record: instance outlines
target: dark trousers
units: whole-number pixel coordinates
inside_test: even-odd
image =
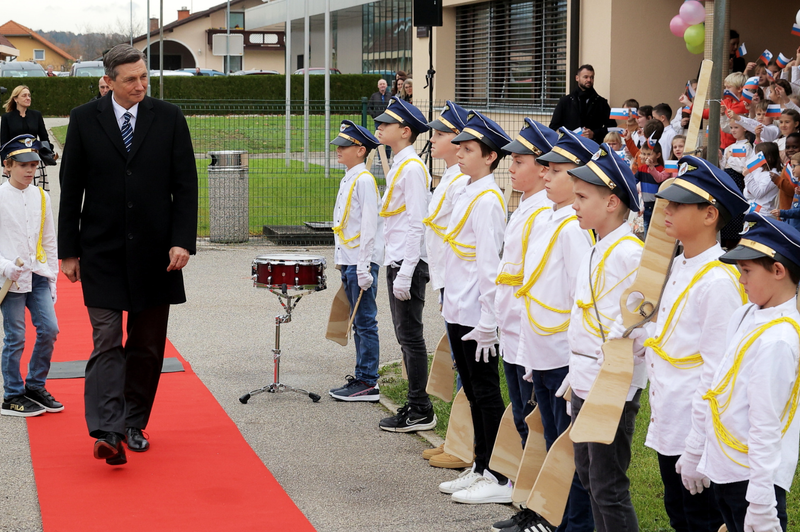
[[[503,361],[503,365],[508,388],[509,396],[511,403],[515,426],[520,436],[524,448],[527,439],[528,429],[525,419],[533,410],[535,404],[532,404],[533,396],[533,384],[526,381],[523,378],[526,372],[524,366],[514,364],[510,364]]]
[[[137,312],[129,312],[127,322],[127,341],[122,345],[122,311],[116,310],[88,307],[89,316],[92,324],[94,349],[86,366],[85,381],[85,416],[90,435],[99,438],[106,432],[124,433],[126,427],[145,429],[148,422],[162,369],[169,312],[169,305],[164,305]]]
[[[676,473],[675,466],[680,456],[668,456],[657,454],[664,490],[664,506],[670,521],[670,526],[677,532],[717,532],[723,523],[723,519],[711,490],[707,489],[701,493],[693,495],[684,487],[680,474]]]
[[[463,389],[470,405],[475,437],[475,471],[480,473],[489,468],[489,463],[500,423],[505,409],[500,389],[499,378],[499,366],[497,357],[490,357],[489,363],[475,361],[477,346],[476,341],[464,341],[460,339],[474,328],[448,322],[447,327],[457,368],[462,378]],[[508,479],[499,473],[491,471],[502,485]]]
[[[743,481],[727,484],[711,484],[711,490],[727,527],[729,532],[744,532],[744,520],[749,502],[745,499],[749,481]],[[777,506],[777,515],[783,532],[787,531],[786,492],[782,488],[775,486]]]
[[[627,472],[631,459],[631,448],[635,425],[635,419],[640,407],[641,390],[638,390],[631,401],[626,401],[614,441],[609,445],[598,443],[574,443],[576,470],[583,484],[589,492],[597,532],[638,532],[638,521],[630,496],[630,483]],[[577,417],[584,401],[573,393],[571,402],[573,419]]]
[[[397,340],[400,345],[408,377],[408,401],[409,405],[419,411],[427,411],[431,406],[430,400],[426,391],[428,371],[428,361],[423,329],[422,317],[425,301],[425,286],[430,280],[427,262],[420,260],[413,273],[410,292],[411,296],[410,300],[400,301],[393,295],[393,285],[400,267],[387,266],[386,271],[390,310]]]
[[[534,391],[542,421],[545,437],[546,447],[548,451],[555,441],[569,426],[571,419],[566,410],[567,403],[563,398],[554,396],[568,372],[568,367],[549,370],[538,371],[534,370],[532,374]],[[565,514],[561,524],[556,532],[592,532],[594,528],[592,509],[589,494],[583,485],[576,471],[573,477]]]

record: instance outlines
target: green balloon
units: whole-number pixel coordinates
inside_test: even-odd
[[[704,43],[700,43],[702,44],[696,46],[686,45],[687,49],[690,53],[695,54],[695,55],[704,53],[705,49],[705,47]]]
[[[703,44],[705,39],[705,33],[704,24],[703,23],[690,26],[685,30],[684,35],[684,40],[688,46],[697,46]]]

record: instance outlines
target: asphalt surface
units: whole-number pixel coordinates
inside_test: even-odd
[[[388,433],[378,429],[378,421],[389,413],[379,404],[336,402],[327,395],[328,389],[344,384],[344,376],[354,372],[354,345],[343,347],[324,338],[329,307],[341,281],[333,265],[333,248],[281,249],[259,239],[251,239],[250,244],[225,246],[202,241],[184,272],[188,303],[172,307],[168,337],[239,428],[248,443],[317,530],[334,532],[407,530],[422,531],[486,531],[494,520],[505,519],[514,512],[508,505],[459,505],[437,490],[438,483],[455,478],[457,472],[432,468],[420,456],[431,445],[417,435]],[[298,251],[323,256],[327,262],[327,289],[304,297],[292,315],[292,322],[281,327],[281,381],[323,395],[321,402],[315,404],[302,395],[291,393],[257,395],[244,405],[238,401],[239,395],[272,382],[275,316],[283,313],[277,297],[266,290],[252,287],[250,266],[256,255]],[[5,489],[0,497],[0,531],[41,531],[41,519],[29,451],[25,420],[5,417],[0,418],[0,475]],[[392,330],[383,268],[379,277],[378,316],[382,363],[399,359],[401,353]],[[429,351],[434,349],[444,330],[436,295],[429,289],[425,311],[425,336]],[[51,196],[58,205],[57,169],[51,169]],[[63,119],[47,120],[48,128],[67,122]],[[112,525],[117,529],[136,528],[136,523]],[[268,524],[254,524],[253,530],[269,530]],[[86,452],[91,453],[92,440],[87,436]]]

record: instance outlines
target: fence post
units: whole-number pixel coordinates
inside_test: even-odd
[[[368,128],[367,123],[367,108],[368,98],[366,97],[361,97],[361,110],[362,118],[361,123],[362,127],[367,128]]]

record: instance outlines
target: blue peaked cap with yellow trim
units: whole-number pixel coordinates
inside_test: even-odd
[[[363,146],[369,150],[377,149],[380,143],[376,137],[364,127],[356,124],[350,120],[343,120],[340,126],[340,132],[329,144],[340,146]]]
[[[760,213],[752,212],[745,215],[745,222],[754,222],[753,226],[743,234],[740,243],[735,248],[721,256],[720,260],[727,263],[734,263],[739,260],[750,260],[765,257],[769,257],[786,265],[787,261],[800,268],[800,231],[786,223],[765,216]]]
[[[423,133],[429,131],[430,127],[427,120],[422,112],[418,108],[396,96],[391,96],[384,113],[375,118],[374,121],[380,123],[399,123],[409,127],[418,133]]]
[[[454,133],[459,134],[465,125],[468,119],[468,111],[454,102],[447,100],[441,112],[439,117],[435,119],[428,124],[432,129],[447,133]]]
[[[533,155],[539,157],[549,152],[558,140],[558,134],[548,127],[536,121],[525,117],[523,126],[516,139],[502,148],[511,154],[518,154]]]
[[[613,194],[617,195],[628,208],[636,212],[641,210],[638,193],[636,187],[636,179],[631,169],[619,155],[607,144],[603,143],[587,164],[567,171],[568,173],[579,179],[598,186],[607,187]]]
[[[558,131],[558,140],[550,152],[536,159],[543,164],[556,163],[564,164],[571,163],[580,166],[587,163],[599,149],[599,145],[591,139],[578,135],[562,126]]]
[[[484,144],[497,153],[500,158],[508,154],[508,152],[501,148],[511,142],[511,139],[500,126],[490,119],[475,110],[469,112],[467,122],[461,133],[451,140],[452,143],[457,144],[461,142],[473,140],[480,142]]]
[[[0,161],[4,161],[7,157],[19,162],[33,162],[42,160],[37,152],[42,149],[41,143],[37,140],[35,136],[28,134],[23,134],[15,137],[4,144],[0,149]]]

